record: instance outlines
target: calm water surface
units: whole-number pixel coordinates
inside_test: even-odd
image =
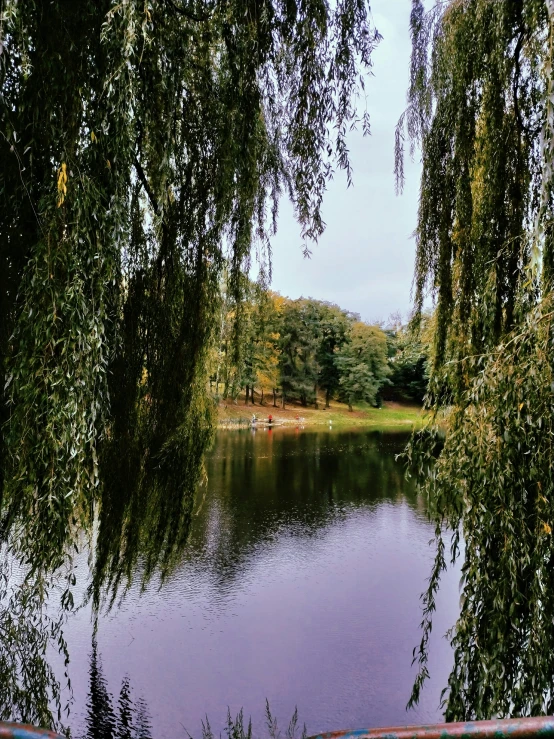
[[[448,573],[443,580],[434,630],[430,666],[432,678],[417,709],[406,714],[405,708],[414,675],[410,655],[419,638],[420,596],[429,574],[433,551],[428,545],[433,533],[422,503],[394,457],[405,445],[406,435],[362,431],[342,432],[247,431],[220,432],[207,462],[209,483],[198,500],[190,544],[178,569],[161,590],[155,582],[143,593],[132,589],[120,607],[101,617],[97,636],[96,693],[90,697],[92,638],[90,611],[83,608],[68,626],[67,633],[72,660],[71,669],[75,699],[70,722],[77,736],[87,733],[87,704],[98,704],[98,688],[116,706],[122,682],[127,676],[135,704],[142,699],[155,738],[186,737],[184,728],[199,738],[202,718],[207,714],[216,734],[224,727],[228,705],[234,714],[243,706],[246,715],[252,715],[255,734],[262,734],[265,697],[284,728],[296,705],[309,733],[344,728],[440,721],[439,696],[451,664],[451,651],[442,636],[457,618],[459,573]]]

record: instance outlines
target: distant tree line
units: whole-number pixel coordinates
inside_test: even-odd
[[[212,358],[211,391],[217,400],[236,402],[244,392],[244,403],[286,407],[288,401],[317,407],[321,403],[328,407],[332,398],[346,402],[351,410],[355,402],[379,406],[384,398],[422,402],[426,391],[428,372],[430,316],[424,316],[417,332],[398,317],[392,317],[386,325],[371,325],[362,321],[359,315],[343,309],[332,303],[310,298],[288,299],[255,283],[245,285],[246,299],[238,306],[229,292],[223,291],[219,320],[219,338]]]

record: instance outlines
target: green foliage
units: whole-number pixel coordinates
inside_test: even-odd
[[[314,301],[301,298],[294,301],[288,301],[285,305],[282,317],[282,326],[279,344],[280,350],[279,362],[283,403],[287,400],[298,399],[304,405],[316,403],[319,369],[317,358],[320,341],[320,330],[317,307]]]
[[[62,722],[62,715],[68,713],[71,700],[71,685],[68,675],[69,654],[63,633],[67,610],[71,604],[66,602],[67,597],[71,600],[69,588],[62,596],[62,610],[60,614],[57,592],[60,582],[36,577],[23,578],[6,555],[6,548],[4,545],[0,567],[0,678],[2,687],[0,701],[0,721],[17,721],[50,728],[67,734],[70,730]],[[53,650],[61,657],[61,670],[53,667],[51,661]],[[74,583],[70,572],[65,580],[68,588]],[[60,681],[60,671],[65,681]]]
[[[427,312],[421,316],[417,326],[400,324],[396,327],[385,330],[388,341],[389,364],[391,371],[389,379],[390,387],[393,388],[392,394],[394,398],[409,399],[423,404],[427,389],[429,377],[430,349],[434,324],[433,316]]]
[[[281,325],[281,312],[284,299],[259,285],[245,280],[240,307],[230,297],[227,282],[224,278],[222,289],[223,298],[220,306],[218,347],[211,360],[211,372],[210,381],[215,384],[215,400],[230,398],[235,403],[239,393],[243,388],[249,388],[253,397],[254,388],[258,388],[261,392],[274,390],[279,384],[278,360],[279,354],[279,333]]]
[[[354,402],[359,401],[375,405],[378,401],[378,392],[387,381],[390,371],[387,360],[387,342],[386,337],[382,330],[375,326],[370,326],[361,322],[356,322],[351,327],[347,340],[335,357],[336,365],[340,373],[340,383],[341,391],[346,399],[351,410]]]
[[[275,225],[278,201],[283,190],[291,197],[304,240],[317,239],[324,227],[319,207],[334,165],[350,171],[344,136],[355,119],[354,97],[379,35],[370,25],[368,4],[360,0],[345,0],[332,6],[318,0],[301,3],[232,1],[187,4],[176,0],[111,2],[55,1],[46,6],[34,0],[5,0],[0,13],[0,363],[4,377],[0,407],[0,479],[2,530],[18,556],[39,572],[54,571],[70,554],[77,530],[99,517],[94,595],[97,605],[103,580],[114,588],[129,577],[141,551],[147,578],[158,561],[165,572],[187,535],[194,492],[202,477],[202,455],[212,436],[213,412],[205,391],[220,302],[219,286],[224,266],[229,265],[229,291],[240,323],[241,301],[252,243],[257,244],[264,270],[268,271],[269,238]],[[155,512],[156,526],[142,525]]]
[[[317,361],[319,368],[319,387],[325,391],[326,399],[326,407],[329,407],[329,399],[338,392],[340,385],[340,372],[336,360],[336,355],[340,350],[347,340],[351,324],[358,316],[348,313],[337,306],[329,303],[319,303],[319,322],[320,340],[317,355]]]
[[[353,320],[357,317],[336,305],[322,301],[301,298],[295,301],[285,300],[282,311],[280,323],[279,357],[280,385],[285,399],[301,401],[304,406],[310,403],[318,404],[318,394],[321,389],[325,393],[327,407],[332,396],[338,392],[340,381],[340,374],[336,361],[336,353],[345,342]]]
[[[486,718],[493,711],[501,715],[527,715],[550,714],[554,708],[551,693],[554,665],[551,646],[554,642],[552,588],[553,565],[554,479],[552,475],[553,435],[551,350],[553,315],[544,304],[529,313],[519,331],[507,337],[490,356],[467,357],[462,368],[474,377],[451,413],[444,447],[436,462],[433,457],[437,444],[429,443],[428,431],[413,442],[412,456],[426,482],[426,492],[437,520],[439,555],[425,600],[426,614],[419,658],[426,670],[426,646],[440,573],[446,566],[441,524],[452,531],[451,548],[452,559],[458,557],[462,532],[464,541],[463,588],[460,616],[451,640],[455,650],[455,665],[448,684],[447,719]]]
[[[536,207],[540,191],[541,150],[534,145],[544,114],[544,77],[540,76],[546,49],[546,8],[541,0],[528,0],[522,3],[491,3],[479,0],[441,3],[425,14],[422,2],[414,0],[411,20],[413,48],[409,105],[397,128],[397,166],[401,161],[404,121],[413,142],[420,141],[423,153],[423,170],[417,232],[415,304],[419,312],[428,289],[437,299],[437,322],[435,348],[437,362],[492,347],[499,338],[514,326],[517,295],[530,254],[526,229],[529,225],[529,209]]]
[[[284,191],[291,198],[304,240],[316,240],[322,231],[321,201],[334,165],[350,171],[344,136],[356,117],[354,101],[378,39],[365,0],[286,2],[217,2],[78,0],[4,0],[0,6],[0,415],[0,540],[9,559],[23,568],[23,585],[7,579],[0,595],[8,607],[0,615],[5,630],[0,658],[3,686],[2,715],[54,726],[50,708],[61,710],[61,691],[44,655],[53,647],[66,657],[62,613],[72,609],[74,576],[65,581],[59,619],[45,613],[48,590],[85,540],[92,546],[93,580],[89,591],[97,608],[137,577],[145,584],[158,566],[163,578],[177,562],[188,535],[195,491],[203,480],[203,454],[212,439],[214,412],[206,387],[222,299],[235,306],[238,326],[251,250],[254,243],[264,271],[269,272],[269,239],[275,227],[279,198]],[[228,269],[229,298],[219,295],[223,270]]]
[[[423,167],[417,234],[415,301],[419,312],[428,291],[436,298],[436,319],[427,403],[432,411],[427,429],[414,437],[407,455],[419,478],[436,524],[437,556],[425,597],[422,642],[413,654],[420,667],[410,702],[416,702],[428,673],[428,643],[440,575],[448,560],[445,538],[451,535],[451,560],[463,555],[461,612],[450,639],[454,649],[454,664],[443,699],[447,721],[552,713],[553,648],[552,615],[552,519],[554,495],[552,484],[552,220],[554,163],[552,54],[554,34],[554,6],[542,0],[497,3],[479,0],[441,2],[426,13],[421,0],[413,0],[411,21],[413,48],[408,106],[397,131],[397,171],[401,182],[404,123],[412,144],[422,145]],[[440,430],[446,415],[448,429],[443,447]]]
[[[227,725],[225,728],[225,733],[228,739],[252,739],[252,724],[250,719],[248,724],[245,728],[243,710],[241,709],[234,720],[229,709],[227,716]],[[280,739],[281,734],[278,725],[276,717],[272,715],[268,701],[266,698],[266,723],[269,739]],[[297,739],[298,719],[298,713],[296,707],[285,733],[286,739]],[[214,735],[207,716],[205,722],[202,722],[202,739],[214,739]],[[307,733],[305,725],[304,726],[299,739],[306,739]]]
[[[265,391],[280,391],[282,404],[292,401],[318,406],[319,392],[325,392],[326,408],[334,395],[349,398],[351,402],[363,402],[375,405],[390,372],[387,366],[387,336],[378,328],[361,323],[358,316],[327,302],[303,298],[291,300],[270,292],[258,284],[248,283],[245,287],[239,322],[236,323],[237,306],[230,303],[225,289],[220,318],[220,351],[212,360],[212,381],[216,383],[216,396],[221,379],[224,385],[223,397],[235,400],[241,390],[246,389],[246,401],[254,402],[254,388],[260,390],[262,403]],[[423,368],[427,354],[425,339],[416,338],[416,332],[401,328],[389,348],[398,364],[399,391],[413,388],[409,382],[419,390],[426,381]],[[231,336],[234,329],[238,352],[233,353]]]

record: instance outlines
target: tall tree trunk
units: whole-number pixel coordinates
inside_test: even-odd
[[[325,407],[328,408],[330,407],[330,392],[327,388],[326,392]]]
[[[261,390],[261,394],[260,405],[263,405],[264,397],[264,391],[262,386]]]
[[[249,393],[249,387],[247,384],[245,387],[245,403],[246,407],[248,405]]]
[[[314,388],[315,402],[315,409],[317,409],[319,408],[318,401],[318,383],[316,380]]]
[[[276,388],[273,388],[273,406],[276,407],[277,407],[276,400]]]
[[[282,395],[282,403],[281,405],[282,409],[285,409],[285,393],[283,390]]]
[[[218,349],[218,359],[216,375],[216,380],[215,378],[216,386],[216,396],[219,400],[218,394],[220,371],[222,362],[221,359],[222,353],[221,348],[223,341],[223,336],[225,324],[225,315],[223,310],[221,314],[220,331]],[[226,343],[225,345],[225,357],[226,355]]]
[[[254,385],[250,386],[250,392],[251,404],[253,405],[255,404],[254,393]]]

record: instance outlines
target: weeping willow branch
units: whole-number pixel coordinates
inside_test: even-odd
[[[203,14],[199,15],[191,11],[190,9],[183,6],[179,5],[172,0],[165,0],[166,3],[174,10],[178,13],[195,22],[205,22],[210,20],[211,14]]]
[[[157,200],[152,190],[149,185],[144,171],[137,157],[135,157],[134,162],[134,166],[140,181],[148,197],[150,205],[155,214],[159,214],[159,205]]]
[[[437,557],[423,602],[422,641],[413,654],[419,668],[409,705],[416,703],[428,674],[428,647],[439,577],[447,565],[446,540],[451,537],[451,562],[463,555],[460,616],[449,638],[454,650],[454,664],[442,699],[447,721],[548,713],[554,709],[552,698],[554,632],[551,623],[554,499],[553,470],[552,335],[552,185],[554,157],[552,127],[552,51],[554,4],[543,0],[526,0],[520,3],[491,3],[486,0],[441,3],[428,12],[419,0],[412,1],[412,58],[408,108],[397,129],[397,174],[402,185],[403,138],[422,148],[423,167],[418,218],[415,287],[416,312],[430,294],[437,304],[434,361],[427,400],[431,413],[429,427],[412,439],[407,455],[427,500],[436,528]],[[447,432],[443,447],[436,442],[446,418]],[[529,133],[542,129],[540,144]]]
[[[330,6],[326,1],[245,3],[115,2],[53,2],[47,6],[34,0],[5,0],[2,6],[0,72],[0,372],[1,516],[13,553],[38,571],[52,572],[69,558],[79,530],[90,531],[93,515],[99,518],[93,595],[98,606],[103,583],[112,588],[108,599],[141,568],[145,580],[159,567],[167,574],[186,542],[195,490],[203,478],[202,456],[213,435],[213,407],[206,391],[208,354],[214,338],[223,269],[229,269],[229,290],[240,307],[241,286],[254,244],[266,260],[272,228],[265,217],[270,208],[275,222],[281,192],[291,195],[303,239],[317,239],[323,228],[320,203],[335,164],[351,172],[343,136],[356,118],[355,99],[378,39],[366,0],[347,0]]]

